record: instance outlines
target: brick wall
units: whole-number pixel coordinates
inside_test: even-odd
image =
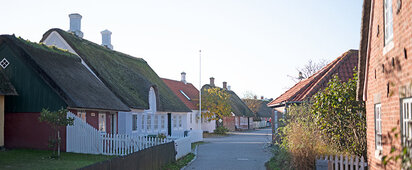
[[[233,116],[227,116],[229,117],[224,117],[223,120],[223,126],[231,131],[235,131],[235,117]]]
[[[408,96],[402,95],[401,91],[410,86],[412,79],[412,63],[411,56],[405,58],[404,54],[404,50],[412,55],[412,21],[409,16],[412,16],[412,1],[407,1],[403,0],[401,10],[397,14],[397,1],[393,0],[392,4],[393,10],[393,48],[384,53],[384,31],[383,0],[376,0],[372,6],[373,9],[370,33],[370,47],[369,45],[370,54],[367,76],[367,92],[366,109],[367,123],[368,161],[370,169],[382,169],[381,161],[375,155],[375,133],[374,110],[374,105],[381,102],[382,124],[382,134],[386,134],[396,127],[399,132],[400,126],[400,103],[401,99]],[[390,144],[383,144],[383,155],[387,155],[390,149]],[[386,167],[388,169],[400,169],[398,164],[393,163]],[[400,146],[400,139],[396,141],[396,145]]]

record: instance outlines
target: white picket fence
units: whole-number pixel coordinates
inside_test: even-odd
[[[143,136],[119,134],[111,134],[103,133],[94,128],[72,113],[68,111],[67,117],[74,118],[74,124],[71,126],[67,126],[66,131],[66,152],[84,153],[93,154],[116,155],[126,155],[143,149],[172,141],[172,139],[168,138],[163,138]]]
[[[350,157],[346,155],[347,156],[339,155],[341,156],[335,155],[336,156],[329,155],[331,156],[325,155],[326,156],[322,156],[318,157],[316,162],[317,164],[323,161],[330,163],[329,165],[333,166],[328,168],[338,170],[366,170],[367,168],[367,162],[365,162],[364,157],[354,156],[350,156]]]

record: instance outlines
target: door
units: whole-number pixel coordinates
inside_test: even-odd
[[[172,122],[171,117],[171,113],[168,113],[167,115],[168,125],[167,123],[168,132],[168,136],[171,136],[171,130]]]

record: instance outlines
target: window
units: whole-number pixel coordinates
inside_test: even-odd
[[[190,122],[192,125],[192,122],[193,114],[191,113],[189,113],[190,117]]]
[[[375,107],[375,149],[378,150],[382,150],[382,127],[381,110],[381,104],[376,104]]]
[[[106,114],[104,113],[99,113],[99,119],[98,117],[99,125],[98,123],[99,127],[99,131],[104,132],[106,132]]]
[[[147,115],[147,130],[151,130],[151,115]]]
[[[173,117],[173,127],[176,128],[177,126],[177,119],[175,114]]]
[[[142,129],[143,132],[145,129],[145,124],[144,126],[145,121],[145,117],[146,116],[142,115],[141,123]]]
[[[406,146],[410,146],[412,141],[412,98],[402,99],[402,138],[402,143]]]
[[[182,116],[180,114],[179,119],[179,128],[183,127],[182,126]]]
[[[200,118],[199,114],[196,114],[195,119],[197,125],[199,122],[199,116]]]
[[[392,0],[384,0],[384,21],[385,27],[384,34],[384,42],[385,46],[389,44],[393,39],[393,13],[392,4]]]
[[[135,131],[137,130],[137,115],[135,114],[133,115],[132,116],[132,130]]]
[[[161,117],[161,129],[164,129],[165,127],[165,117],[163,114]]]
[[[0,62],[0,66],[4,69],[10,64],[8,60],[5,58],[3,58]]]
[[[181,93],[182,94],[190,101],[191,101],[191,98],[187,95],[181,90],[179,90]]]
[[[154,130],[157,130],[158,128],[158,115],[154,115]]]
[[[77,114],[77,116],[83,120],[84,121],[86,121],[86,112],[84,111],[78,111]]]

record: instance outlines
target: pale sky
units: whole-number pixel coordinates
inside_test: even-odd
[[[362,1],[358,0],[149,0],[145,1],[135,0],[128,1],[114,0],[107,1],[103,0],[96,1],[74,0],[68,1],[42,0],[34,1],[11,0],[1,2],[0,19],[0,34],[14,34],[38,43],[42,36],[48,29],[53,28],[69,29],[69,13],[79,13],[83,16],[81,28],[85,39],[101,44],[101,31],[105,29],[112,31],[112,44],[115,50],[137,57],[144,58],[160,77],[179,80],[181,71],[187,72],[187,80],[199,87],[199,50],[202,50],[202,84],[209,83],[209,77],[215,77],[215,83],[220,87],[225,80],[240,97],[247,91],[269,98],[276,98],[295,83],[286,75],[297,75],[296,69],[306,64],[310,59],[316,61],[323,59],[332,61],[347,50],[359,48]]]

